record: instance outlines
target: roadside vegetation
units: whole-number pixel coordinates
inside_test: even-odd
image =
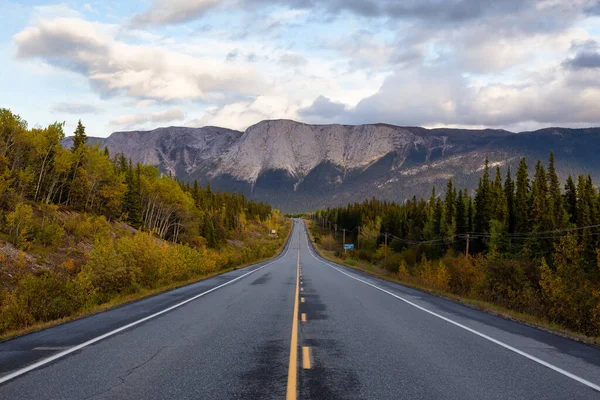
[[[282,248],[292,223],[266,204],[253,202],[238,194],[213,192],[211,188],[179,182],[150,166],[134,165],[121,154],[112,155],[105,149],[88,145],[84,126],[79,122],[71,149],[64,149],[60,142],[64,137],[63,124],[56,123],[44,128],[29,129],[26,122],[6,109],[0,109],[0,336],[33,329],[53,321],[60,321],[203,278],[227,270],[274,256]],[[271,230],[276,230],[278,235],[270,235]]]
[[[318,211],[311,214],[311,234],[321,250],[327,255],[347,264],[395,280],[497,310],[506,310],[506,314],[532,323],[566,330],[595,338],[600,336],[600,196],[590,176],[569,177],[564,184],[560,183],[554,168],[554,159],[551,153],[547,168],[538,160],[531,179],[526,161],[522,159],[514,181],[510,170],[502,171],[498,166],[492,179],[487,161],[477,189],[472,193],[454,187],[452,180],[448,181],[446,192],[442,196],[433,191],[429,200],[414,198],[402,204],[374,199],[342,207]],[[344,229],[347,243],[355,244],[355,249],[344,252],[342,245]]]

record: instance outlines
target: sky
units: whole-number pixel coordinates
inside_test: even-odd
[[[286,118],[309,123],[336,123],[351,124],[384,123],[407,126],[501,128],[517,132],[551,126],[579,127],[600,126],[600,0],[182,0],[24,1],[0,0],[0,107],[10,109],[36,127],[64,121],[66,134],[71,134],[80,118],[90,136],[106,137],[113,131],[151,129],[163,126],[218,126],[241,130],[262,120]]]

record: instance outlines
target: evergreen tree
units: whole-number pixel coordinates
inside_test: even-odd
[[[507,229],[509,233],[514,233],[516,228],[515,200],[515,186],[511,176],[511,171],[509,166],[507,172],[507,173],[504,185],[504,196],[506,200],[507,210]]]
[[[444,208],[445,206],[445,220],[447,228],[452,226],[455,214],[456,200],[456,192],[453,186],[453,182],[451,177],[448,181],[447,186],[445,201]]]
[[[75,131],[74,134],[72,147],[72,151],[75,152],[86,144],[87,140],[87,136],[85,132],[85,128],[82,123],[81,120],[79,120]]]
[[[540,160],[538,160],[535,169],[534,179],[532,183],[531,198],[530,202],[531,206],[530,217],[535,231],[547,231],[552,229],[552,215],[549,209],[549,197],[546,171]]]
[[[524,233],[529,232],[530,226],[529,212],[530,186],[527,163],[524,157],[520,161],[516,176],[515,208],[516,223],[515,224],[515,231]]]
[[[594,206],[593,202],[595,193],[595,190],[590,186],[591,180],[586,179],[583,174],[578,176],[577,193],[577,226],[584,229],[581,230],[584,263],[586,271],[590,272],[595,269],[596,260],[595,259],[595,241],[590,228],[593,223],[593,210]]]
[[[571,175],[569,175],[565,186],[564,203],[566,211],[568,215],[569,222],[572,224],[577,224],[577,191],[576,186]]]
[[[467,196],[467,228],[468,232],[472,232],[474,228],[474,211],[473,202],[471,196]]]
[[[560,182],[555,167],[554,153],[552,151],[550,154],[548,169],[549,206],[549,209],[552,213],[552,225],[554,229],[560,229],[565,225],[567,217],[566,216],[560,186]]]
[[[468,233],[467,218],[467,213],[462,188],[458,193],[455,206],[456,211],[456,215],[455,219],[456,223],[456,234],[461,235]]]
[[[137,166],[134,173],[132,165],[130,161],[127,167],[125,179],[125,182],[127,186],[123,199],[123,211],[127,216],[126,221],[132,226],[136,228],[140,228],[142,224],[142,209],[140,189],[141,170],[139,164]]]
[[[501,174],[499,166],[498,168],[497,166],[496,171],[495,179],[492,188],[493,213],[493,217],[501,224],[498,226],[505,226],[507,218],[508,210],[507,200],[504,192]]]

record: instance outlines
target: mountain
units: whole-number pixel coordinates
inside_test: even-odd
[[[266,201],[288,212],[304,211],[362,200],[374,196],[384,199],[402,201],[413,196],[428,196],[433,185],[442,190],[448,178],[453,177],[457,187],[474,189],[487,156],[492,167],[501,166],[503,175],[508,164],[515,171],[520,158],[525,155],[531,168],[538,158],[546,161],[550,151],[555,151],[559,175],[586,173],[600,174],[600,128],[577,129],[549,128],[531,132],[515,133],[503,130],[429,129],[418,127],[402,127],[383,124],[361,125],[310,125],[287,120],[268,120],[251,126],[244,132],[215,127],[192,128],[170,127],[149,131],[117,132],[99,143],[109,148],[112,154],[123,153],[134,161],[158,166],[161,170],[188,181],[196,180],[203,185],[210,182],[213,188],[243,192],[253,199]]]

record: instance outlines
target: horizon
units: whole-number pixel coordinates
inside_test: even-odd
[[[179,125],[158,126],[153,128],[145,129],[117,130],[110,133],[106,136],[98,136],[88,135],[89,137],[97,139],[105,139],[116,133],[143,132],[150,132],[161,129],[180,128],[200,129],[209,128],[229,129],[239,132],[244,133],[250,128],[261,123],[273,121],[288,121],[303,125],[324,126],[333,126],[337,125],[346,126],[355,126],[386,125],[398,128],[411,129],[411,128],[422,129],[432,131],[445,129],[449,130],[482,131],[488,130],[497,131],[502,131],[514,134],[532,133],[543,130],[556,129],[571,129],[575,130],[600,129],[600,126],[586,126],[574,128],[563,126],[546,126],[532,130],[515,132],[506,129],[486,127],[482,128],[470,128],[472,127],[460,128],[443,126],[441,127],[429,128],[421,126],[398,125],[380,122],[375,123],[353,124],[334,123],[320,124],[313,124],[290,119],[281,118],[283,119],[268,119],[260,121],[243,130],[234,129],[213,125],[209,125],[194,127]],[[65,138],[74,137],[69,132],[65,132]]]
[[[198,127],[217,126],[242,131],[261,120],[274,119],[302,120],[310,124],[366,125],[371,121],[398,126],[467,129],[503,129],[514,133],[550,127],[580,128],[600,125],[600,11],[598,0],[489,2],[474,0],[419,1],[359,0],[348,2],[317,0],[308,2],[211,0],[132,2],[111,1],[101,2],[25,0],[3,0],[5,23],[0,29],[0,60],[3,66],[1,103],[37,126],[63,120],[70,135],[80,118],[91,136],[106,137],[114,131],[149,130],[158,125]]]

